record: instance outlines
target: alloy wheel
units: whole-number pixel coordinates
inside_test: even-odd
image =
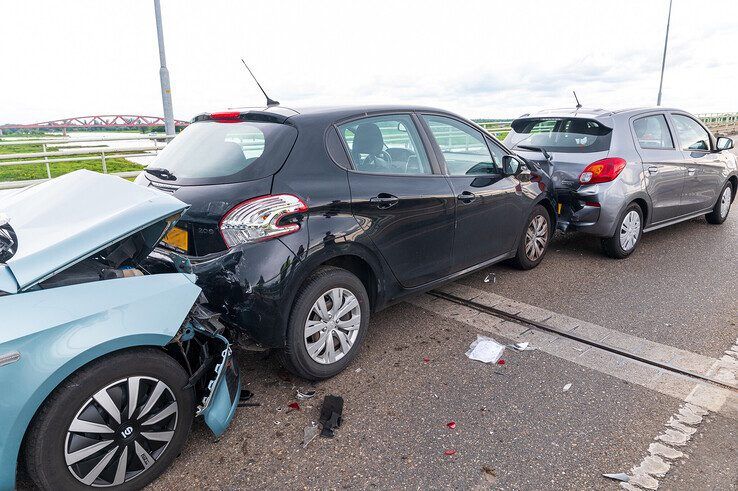
[[[164,453],[176,430],[178,415],[178,406],[176,398],[167,384],[152,377],[132,376],[115,382],[100,390],[84,403],[73,419],[68,429],[64,447],[65,462],[73,476],[85,485],[96,487],[106,487],[120,485],[136,477],[148,469]]]
[[[310,357],[315,361],[321,364],[333,364],[342,358],[350,351],[358,336],[361,323],[361,309],[357,297],[350,291],[344,288],[333,288],[320,296],[313,305],[306,321],[304,329],[305,346]]]
[[[531,221],[527,229],[525,237],[525,250],[527,258],[532,261],[538,260],[545,250],[548,239],[548,221],[543,215],[537,215]]]
[[[619,238],[621,247],[624,251],[631,251],[635,246],[640,234],[640,230],[641,222],[640,217],[637,211],[631,210],[626,215],[621,225]]]
[[[726,187],[722,194],[720,204],[720,216],[723,220],[727,215],[730,207],[732,195],[732,190],[730,186],[726,186]]]

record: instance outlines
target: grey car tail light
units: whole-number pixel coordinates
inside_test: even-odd
[[[249,200],[238,205],[229,211],[222,219],[220,225],[220,230],[226,245],[230,248],[240,244],[256,242],[285,235],[297,231],[301,226],[297,223],[282,223],[284,217],[307,211],[308,207],[301,199],[295,196],[286,194],[263,196]]]

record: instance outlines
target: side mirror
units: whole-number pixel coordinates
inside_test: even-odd
[[[727,137],[718,137],[717,140],[716,145],[716,149],[719,151],[726,150],[734,148],[734,144],[732,139]]]
[[[504,155],[502,161],[503,171],[505,175],[517,175],[528,168],[524,161],[520,158],[514,155]]]

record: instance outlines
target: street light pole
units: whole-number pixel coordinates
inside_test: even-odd
[[[160,63],[160,76],[162,100],[163,106],[165,125],[165,131],[167,135],[174,135],[175,133],[169,74],[166,63],[162,23],[161,17],[160,0],[154,0],[156,22]]]
[[[672,0],[670,0],[669,7],[669,11],[667,20],[666,33],[663,53],[662,62],[659,90],[657,100],[657,106],[661,106],[663,80],[665,67],[666,56],[668,41],[669,33],[670,19],[672,4]]]

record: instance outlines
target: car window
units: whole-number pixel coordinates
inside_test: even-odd
[[[664,114],[643,117],[638,119],[633,122],[633,127],[640,146],[642,149],[674,149],[673,141]]]
[[[710,151],[710,141],[708,132],[695,120],[687,116],[676,114],[671,114],[676,127],[683,150],[699,150]]]
[[[355,170],[363,172],[398,174],[432,174],[432,170],[416,127],[409,115],[387,115],[359,119],[339,126],[339,132],[347,147]]]
[[[600,152],[609,150],[612,136],[612,129],[595,120],[583,118],[537,117],[528,117],[515,120],[511,123],[511,131],[506,139],[507,145],[513,150],[519,148],[524,150],[528,147],[542,148],[548,151],[571,153],[589,153]]]
[[[449,175],[486,175],[500,173],[502,158],[505,152],[494,146],[494,153],[491,153],[484,138],[480,132],[469,126],[454,119],[441,116],[429,115],[422,115],[423,118],[428,125],[444,157]]]

